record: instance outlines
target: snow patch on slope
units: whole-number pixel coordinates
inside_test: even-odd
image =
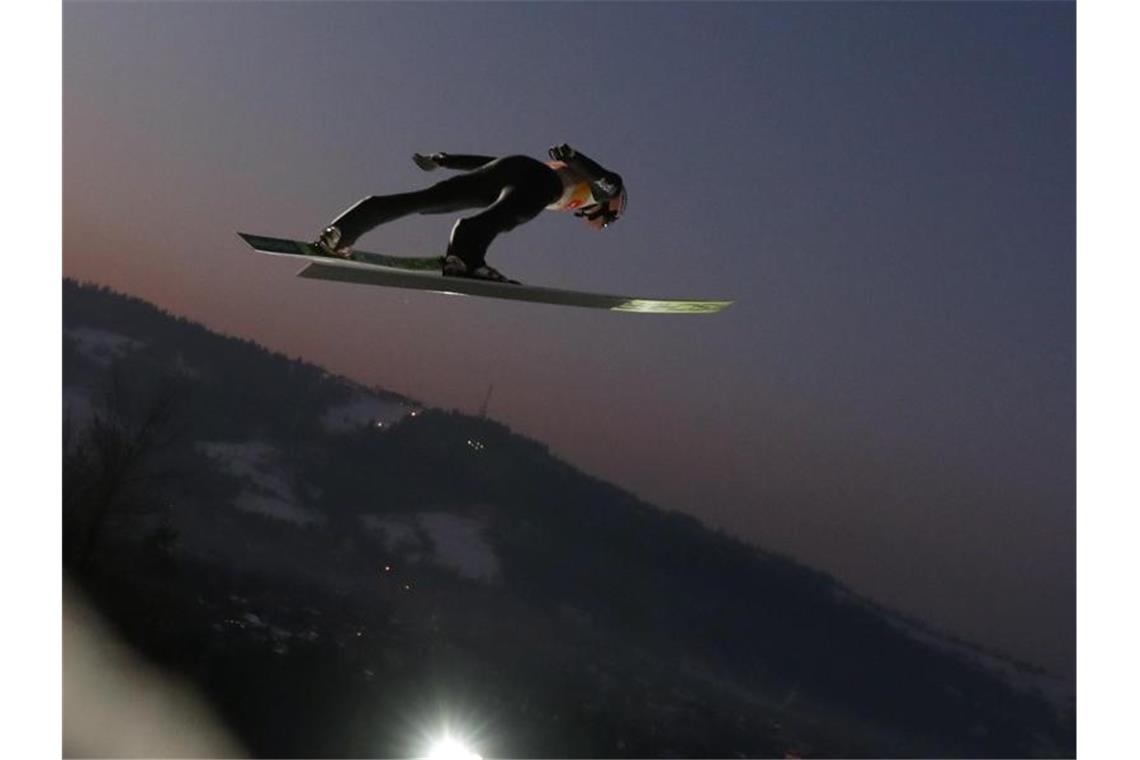
[[[64,331],[65,336],[75,341],[78,351],[86,358],[101,367],[107,368],[114,360],[146,346],[145,342],[111,331],[88,327],[76,327]]]
[[[293,488],[280,461],[281,455],[277,448],[269,444],[257,441],[229,442],[220,441],[210,442],[202,441],[197,444],[198,448],[221,465],[225,471],[247,484],[247,488],[232,501],[233,505],[240,509],[301,525],[323,521],[321,515],[305,508]]]
[[[1039,669],[1032,668],[953,640],[947,640],[904,621],[892,620],[893,624],[915,639],[929,646],[955,655],[1001,677],[1007,684],[1024,693],[1035,694],[1045,699],[1054,709],[1063,710],[1072,705],[1075,696],[1062,680]]]
[[[1072,707],[1075,700],[1074,690],[1063,679],[1036,668],[985,651],[977,647],[939,634],[889,611],[878,608],[846,590],[837,590],[836,595],[840,600],[875,610],[888,624],[912,638],[936,650],[944,652],[997,676],[1016,690],[1042,698],[1056,710],[1063,711]]]
[[[366,427],[386,427],[405,417],[411,410],[406,404],[396,401],[382,399],[364,392],[360,392],[347,401],[330,407],[322,414],[321,423],[327,432],[340,433],[351,432]]]
[[[423,512],[404,517],[381,517],[373,515],[363,516],[360,521],[368,528],[382,533],[385,547],[389,551],[403,553],[410,561],[426,561],[452,571],[461,577],[484,582],[497,582],[501,577],[501,564],[493,549],[484,537],[485,525],[479,519],[442,512]]]
[[[387,517],[381,517],[373,515],[365,515],[360,518],[363,525],[369,530],[381,534],[385,548],[389,551],[416,555],[423,545],[416,523],[415,516],[409,518]]]
[[[475,580],[494,581],[500,577],[500,563],[492,548],[484,538],[484,526],[479,520],[441,512],[437,513],[423,513],[419,515],[419,523],[428,533],[434,546],[433,561],[456,572],[461,576]]]

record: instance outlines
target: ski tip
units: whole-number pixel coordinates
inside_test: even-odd
[[[708,314],[721,312],[733,304],[734,300],[671,300],[631,299],[611,308],[610,310],[631,313],[656,314]]]

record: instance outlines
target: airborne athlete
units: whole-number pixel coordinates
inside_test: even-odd
[[[523,155],[500,157],[438,153],[428,155],[414,154],[413,159],[422,170],[431,171],[441,167],[465,172],[418,191],[365,198],[346,211],[321,232],[314,245],[327,255],[347,259],[353,257],[352,247],[360,237],[377,226],[414,213],[435,214],[478,208],[483,211],[455,222],[442,266],[442,275],[518,284],[485,263],[487,249],[496,236],[534,218],[543,210],[570,211],[596,229],[602,230],[624,214],[627,196],[621,177],[565,144],[549,148],[550,161],[545,163]]]
[[[309,279],[508,300],[646,314],[714,314],[730,306],[731,299],[651,298],[520,284],[487,265],[486,253],[496,236],[536,217],[544,209],[571,212],[599,231],[623,216],[628,198],[621,177],[564,144],[549,149],[550,162],[543,162],[521,155],[499,157],[437,153],[429,155],[413,154],[414,163],[427,172],[441,167],[464,172],[419,191],[364,198],[333,221],[313,242],[238,232],[239,236],[257,252],[309,262],[297,275]],[[481,209],[478,213],[455,222],[445,256],[404,256],[353,249],[358,239],[377,226],[408,215],[450,213],[468,209]]]

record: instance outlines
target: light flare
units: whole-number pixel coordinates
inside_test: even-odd
[[[428,755],[428,760],[482,760],[481,756],[470,749],[462,742],[449,735],[436,741],[432,746]]]

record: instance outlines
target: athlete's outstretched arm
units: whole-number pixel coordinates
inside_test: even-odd
[[[583,173],[588,177],[594,197],[600,200],[616,197],[622,189],[622,178],[617,173],[609,171],[588,157],[567,145],[563,145],[552,147],[549,152],[550,157],[561,161]]]
[[[431,171],[438,167],[466,171],[477,169],[495,160],[496,157],[467,154],[451,154],[439,152],[428,155],[415,153],[412,158],[418,166],[426,171]]]

